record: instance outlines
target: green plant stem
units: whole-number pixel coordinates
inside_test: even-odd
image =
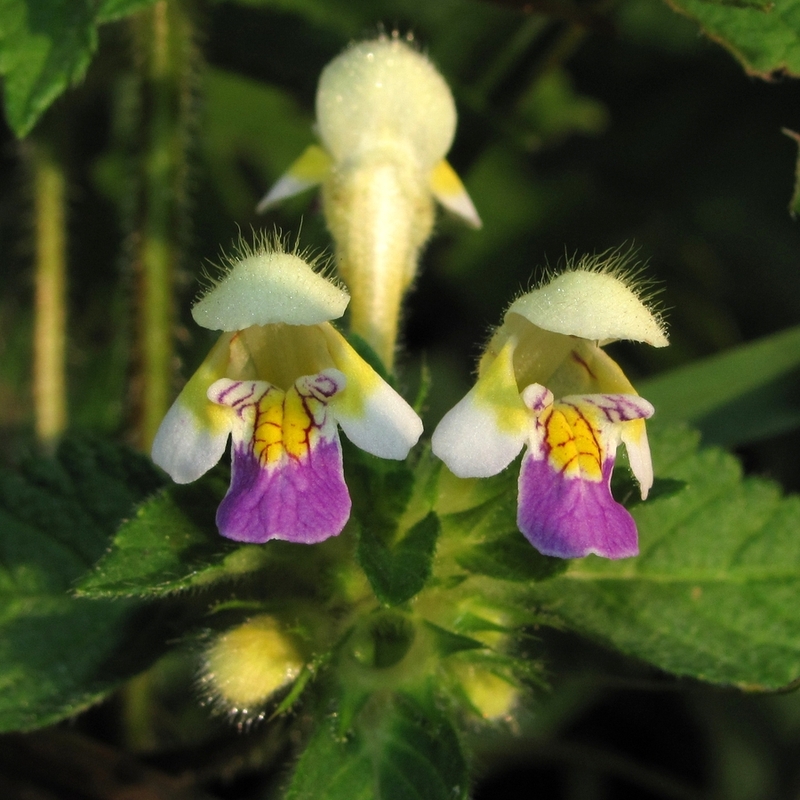
[[[137,244],[138,300],[137,321],[140,373],[139,377],[140,403],[138,425],[138,438],[142,448],[149,448],[171,400],[175,359],[173,340],[174,315],[173,290],[182,245],[186,138],[186,76],[190,73],[193,43],[190,23],[180,3],[160,0],[136,21],[142,85],[142,134],[144,153],[140,167],[141,174]]]
[[[190,80],[197,56],[191,20],[181,0],[160,0],[143,12],[134,21],[141,92],[139,102],[140,117],[139,132],[142,154],[138,167],[139,177],[134,239],[137,286],[136,306],[137,360],[138,372],[133,383],[139,394],[135,434],[140,446],[148,451],[172,399],[175,370],[174,330],[175,324],[174,289],[185,237],[187,135],[191,104]],[[157,740],[152,707],[151,674],[145,673],[128,684],[123,695],[123,715],[126,738],[130,747],[142,751],[150,750]]]
[[[35,144],[31,151],[33,180],[35,232],[35,311],[33,354],[33,386],[36,439],[49,450],[54,448],[67,423],[66,376],[65,356],[66,346],[66,180],[63,166],[52,149],[45,144]]]

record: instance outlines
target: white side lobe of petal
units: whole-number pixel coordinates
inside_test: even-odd
[[[219,461],[225,450],[229,434],[231,428],[206,427],[190,408],[183,403],[180,396],[168,411],[159,428],[153,443],[151,454],[152,460],[169,474],[176,483],[183,484],[195,481]]]
[[[231,412],[214,405],[207,398],[208,387],[223,375],[241,355],[237,342],[238,336],[224,333],[217,341],[205,359],[187,383],[163,419],[154,439],[151,454],[153,461],[167,472],[177,484],[193,482],[218,462],[224,452],[232,423]]]
[[[642,500],[646,499],[653,482],[654,477],[650,449],[644,420],[635,420],[621,425],[620,437],[626,448],[631,469],[639,484]]]
[[[386,383],[381,379],[362,399],[362,407],[359,414],[348,413],[347,409],[337,404],[335,396],[331,401],[331,409],[336,420],[348,438],[357,446],[365,451],[382,458],[397,460],[403,460],[422,435],[423,428],[421,420],[405,400]]]
[[[488,477],[499,473],[513,460],[523,447],[527,432],[523,430],[516,433],[502,430],[497,426],[497,418],[490,407],[477,403],[474,388],[443,417],[433,434],[432,441],[432,450],[456,476],[464,478],[473,477]]]
[[[287,198],[297,195],[319,184],[319,181],[305,180],[299,178],[288,172],[281,176],[260,201],[256,207],[256,213],[263,213]]]
[[[471,227],[477,229],[482,228],[482,222],[476,209],[466,189],[457,174],[446,160],[441,160],[431,173],[430,186],[435,198],[448,210],[459,217]]]
[[[259,203],[256,209],[257,213],[262,213],[287,198],[298,194],[321,183],[331,166],[331,158],[319,145],[311,145],[303,153],[277,181]]]
[[[320,327],[326,338],[329,351],[337,369],[346,382],[343,389],[331,397],[329,404],[334,417],[346,435],[354,444],[367,452],[382,458],[403,460],[421,436],[423,428],[420,418],[402,397],[383,380],[361,357],[335,328],[328,324]]]

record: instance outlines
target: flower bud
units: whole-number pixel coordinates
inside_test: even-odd
[[[455,671],[461,686],[469,702],[475,711],[486,720],[496,720],[507,716],[511,711],[518,697],[518,687],[494,672],[480,665],[472,664],[459,664]]]
[[[204,682],[208,684],[213,694],[222,704],[236,712],[246,712],[266,702],[273,693],[297,677],[304,663],[292,639],[281,631],[276,620],[272,616],[264,614],[254,617],[243,624],[222,634],[211,643],[205,654],[205,673]]]
[[[322,145],[312,145],[301,155],[258,205],[262,211],[283,199],[321,183],[324,216],[336,244],[337,270],[352,294],[350,306],[350,328],[368,342],[388,368],[392,368],[402,301],[416,275],[420,253],[433,231],[436,201],[477,229],[482,223],[463,184],[445,157],[453,141],[456,125],[456,107],[447,83],[427,57],[397,36],[381,37],[353,44],[326,66],[321,75],[316,98],[317,129]]]

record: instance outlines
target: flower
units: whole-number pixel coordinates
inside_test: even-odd
[[[232,483],[216,514],[220,534],[234,540],[259,543],[275,538],[311,544],[340,533],[349,517],[351,502],[344,478],[338,427],[359,447],[382,458],[404,459],[421,434],[423,425],[414,411],[355,351],[329,321],[342,316],[349,300],[347,293],[313,270],[300,256],[262,240],[254,252],[245,247],[226,276],[192,308],[193,318],[202,326],[224,332],[161,422],[152,449],[153,460],[181,484],[194,481],[219,461],[232,435]]]
[[[432,449],[458,477],[486,477],[504,470],[527,443],[519,478],[517,527],[541,553],[569,559],[592,553],[609,558],[622,558],[638,554],[637,531],[631,515],[611,496],[610,481],[619,442],[624,443],[644,500],[652,484],[653,474],[644,420],[653,414],[653,406],[638,395],[617,364],[600,347],[616,338],[643,341],[658,347],[668,344],[663,323],[642,301],[624,270],[624,259],[617,254],[607,261],[586,257],[539,288],[513,302],[480,361],[476,386],[441,420],[432,437]]]
[[[392,365],[401,302],[416,273],[419,253],[433,230],[435,199],[474,227],[481,227],[480,219],[460,179],[444,158],[452,143],[456,124],[455,104],[446,82],[426,57],[398,38],[384,36],[352,45],[325,67],[320,77],[316,100],[317,130],[323,146],[311,145],[269,191],[257,208],[262,211],[285,198],[321,183],[325,219],[336,243],[339,272],[352,294],[351,327],[368,341],[388,367]]]

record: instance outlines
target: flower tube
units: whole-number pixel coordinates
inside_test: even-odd
[[[617,257],[608,264],[588,257],[535,290],[518,298],[510,307],[482,357],[475,386],[441,421],[432,437],[433,450],[458,477],[484,477],[500,473],[527,444],[519,479],[517,524],[522,532],[541,553],[568,559],[592,553],[609,558],[622,558],[638,554],[637,530],[631,515],[611,496],[610,481],[618,445],[624,443],[644,500],[653,482],[653,473],[644,420],[653,415],[653,406],[638,395],[618,365],[601,348],[617,338],[644,342],[660,348],[668,343],[661,318],[648,309],[626,277]]]
[[[176,400],[158,430],[152,450],[152,459],[178,483],[193,482],[220,460],[230,435],[233,441],[231,485],[217,512],[219,533],[234,540],[256,543],[277,539],[313,544],[340,533],[349,517],[351,501],[344,481],[339,426],[357,446],[381,458],[404,459],[421,434],[423,425],[414,411],[355,351],[329,321],[342,316],[349,300],[346,292],[315,271],[300,257],[263,244],[255,251],[245,251],[231,262],[231,271],[194,306],[191,314],[199,325],[224,332]]]

